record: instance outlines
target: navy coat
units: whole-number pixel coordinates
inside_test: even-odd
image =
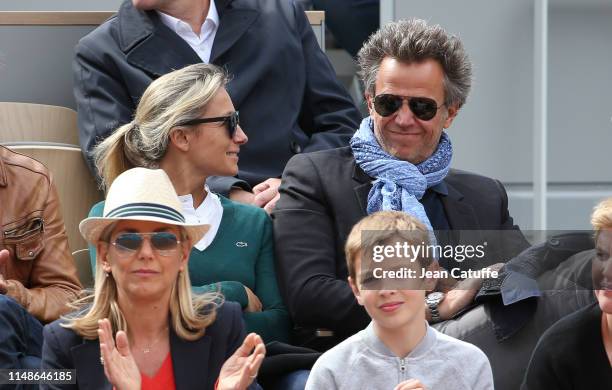
[[[207,328],[204,336],[194,342],[181,339],[170,329],[170,351],[172,358],[176,390],[213,389],[223,363],[227,360],[242,343],[245,336],[242,313],[238,304],[226,301],[217,311],[217,316],[214,322]],[[99,340],[86,340],[70,329],[64,328],[60,325],[62,318],[45,326],[41,368],[52,369],[76,369],[76,385],[44,385],[40,388],[51,389],[111,390],[112,388],[104,373],[104,368],[100,362]],[[248,388],[252,390],[261,389],[255,382]]]
[[[354,224],[367,215],[366,207],[368,194],[372,186],[372,179],[356,163],[350,147],[336,149],[296,156],[287,165],[280,190],[280,198],[273,213],[277,270],[280,289],[295,324],[304,328],[324,328],[333,330],[339,341],[365,328],[370,321],[370,317],[357,302],[347,282],[348,272],[344,251],[345,242]],[[440,198],[451,232],[443,241],[455,245],[458,239],[452,232],[477,233],[471,239],[477,244],[488,240],[487,254],[499,263],[496,253],[516,255],[529,245],[509,214],[507,197],[504,187],[499,181],[467,172],[451,169],[444,180],[448,193]],[[487,240],[480,236],[480,232],[491,235]],[[498,231],[507,231],[502,235],[490,234]],[[478,263],[478,268],[491,264]]]
[[[241,124],[250,141],[241,148],[239,177],[252,185],[271,177],[280,177],[287,161],[296,153],[326,149],[347,145],[349,139],[359,124],[361,116],[346,91],[336,79],[334,70],[318,43],[302,7],[296,2],[288,0],[215,0],[220,19],[209,62],[227,68],[232,78],[227,88],[234,105],[240,112]],[[128,0],[121,5],[117,14],[80,40],[75,50],[74,79],[81,147],[84,152],[90,152],[94,146],[121,125],[130,122],[139,99],[149,84],[161,75],[202,61],[187,43],[163,24],[155,11],[137,11]],[[224,193],[236,179],[212,181],[212,189]]]

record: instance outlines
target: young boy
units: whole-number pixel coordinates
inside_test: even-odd
[[[427,246],[429,241],[429,233],[423,224],[403,212],[385,211],[369,215],[354,226],[347,240],[345,248],[349,276],[348,281],[359,304],[363,306],[372,319],[368,327],[323,354],[314,365],[306,386],[306,390],[355,389],[397,390],[420,389],[438,390],[475,389],[493,389],[493,379],[490,364],[484,353],[474,345],[449,337],[428,326],[425,316],[425,292],[434,288],[436,280],[428,277],[421,277],[425,272],[434,269],[432,257],[420,255],[410,258],[409,253],[427,253],[406,251],[406,247]],[[400,280],[394,277],[380,278],[385,270],[385,275],[405,276]],[[401,268],[388,264],[401,264]],[[398,283],[404,288],[396,290]],[[381,258],[381,253],[388,257]]]

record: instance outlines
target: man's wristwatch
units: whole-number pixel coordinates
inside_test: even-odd
[[[438,308],[439,304],[444,300],[445,294],[441,292],[433,292],[428,294],[425,300],[426,304],[430,311],[431,315],[431,323],[433,323],[441,321],[440,312],[439,314]]]

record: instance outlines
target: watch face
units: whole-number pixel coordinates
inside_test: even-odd
[[[430,301],[438,302],[442,300],[444,296],[444,293],[440,292],[432,292],[434,293],[430,293],[427,297],[427,300]]]

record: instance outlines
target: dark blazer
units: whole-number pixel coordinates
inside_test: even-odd
[[[226,301],[217,311],[217,318],[206,330],[205,335],[196,341],[186,341],[180,338],[170,329],[170,347],[174,372],[174,377],[177,390],[188,389],[213,389],[223,364],[241,344],[245,336],[241,310],[238,304]],[[44,327],[44,339],[42,355],[42,368],[59,369],[76,369],[76,385],[41,386],[41,388],[56,389],[84,389],[99,390],[112,388],[104,373],[104,369],[100,362],[99,340],[85,340],[71,330],[60,326],[61,319]],[[253,384],[248,389],[261,389],[257,384]]]
[[[295,324],[303,327],[331,329],[342,339],[364,328],[371,321],[364,309],[358,305],[347,282],[348,274],[344,252],[345,241],[353,225],[366,215],[366,205],[372,179],[357,166],[350,147],[335,149],[296,156],[289,161],[283,175],[280,198],[273,213],[275,236],[277,271],[280,288]],[[512,256],[529,245],[510,217],[507,206],[507,195],[501,183],[496,180],[457,170],[452,170],[444,180],[449,193],[441,199],[451,229],[480,230],[509,230],[504,244],[510,248]]]
[[[303,10],[298,2],[286,0],[215,0],[220,22],[213,44],[210,62],[226,68],[232,77],[227,89],[236,108],[240,112],[241,124],[250,141],[241,148],[239,177],[254,185],[269,177],[280,177],[284,166],[291,156],[302,151],[312,151],[344,146],[358,126],[361,116],[347,93],[337,80],[331,64],[319,46]],[[161,75],[202,61],[189,45],[161,22],[157,12],[134,9],[130,0],[125,0],[117,14],[80,40],[75,50],[74,73],[74,89],[77,105],[81,147],[86,153],[119,126],[130,121],[138,101],[149,84]],[[223,180],[213,190],[223,191]]]

